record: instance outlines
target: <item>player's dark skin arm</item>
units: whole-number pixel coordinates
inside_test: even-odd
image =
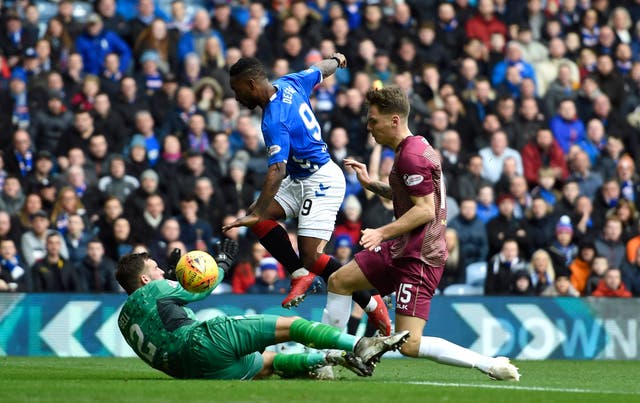
[[[282,181],[286,176],[286,163],[282,162],[278,162],[269,166],[262,189],[257,201],[252,204],[248,211],[246,216],[240,218],[229,224],[222,227],[222,231],[226,231],[233,227],[246,226],[251,227],[264,218],[269,206],[273,200],[275,195],[280,187]]]
[[[269,166],[261,192],[254,206],[252,213],[262,217],[279,189],[282,181],[286,176],[286,163],[282,162],[278,162]]]
[[[347,65],[346,57],[340,53],[334,53],[330,59],[325,59],[319,62],[314,65],[316,67],[321,71],[323,78],[325,78],[335,73],[338,67],[345,68]],[[336,59],[340,60],[339,64]]]

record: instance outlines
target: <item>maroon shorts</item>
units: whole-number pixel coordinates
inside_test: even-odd
[[[391,242],[383,242],[374,252],[364,250],[356,254],[354,258],[368,281],[383,295],[388,295],[396,291],[396,313],[428,320],[431,301],[443,272],[443,267],[432,267],[418,259],[408,258],[392,259],[390,251]]]

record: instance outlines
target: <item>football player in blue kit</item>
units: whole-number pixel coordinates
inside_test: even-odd
[[[285,266],[292,278],[291,290],[282,304],[286,309],[298,304],[313,290],[316,274],[325,279],[340,267],[340,263],[322,251],[331,237],[337,215],[345,194],[345,179],[342,170],[331,159],[321,133],[321,128],[312,110],[309,99],[314,87],[340,67],[345,68],[347,62],[344,54],[336,53],[331,58],[323,60],[305,70],[284,76],[271,83],[260,60],[253,58],[242,58],[230,68],[230,84],[239,103],[252,110],[260,106],[263,112],[261,126],[268,154],[269,167],[259,198],[249,209],[247,215],[223,227],[223,231],[240,226],[249,226],[270,253]],[[381,297],[368,291],[354,295],[354,299],[368,314],[371,321],[386,335],[390,334],[391,328],[387,309]],[[285,229],[275,220],[298,217],[298,241],[300,256],[295,253]]]

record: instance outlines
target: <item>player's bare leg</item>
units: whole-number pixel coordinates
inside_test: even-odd
[[[518,381],[520,377],[518,370],[506,357],[489,357],[452,343],[442,338],[423,336],[423,330],[426,324],[425,319],[396,314],[396,331],[408,330],[411,336],[400,350],[402,354],[410,357],[425,358],[444,364],[468,368],[476,368],[495,380],[505,380]]]

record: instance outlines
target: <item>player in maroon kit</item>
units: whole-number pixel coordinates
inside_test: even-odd
[[[446,364],[479,369],[493,379],[504,380],[518,380],[520,376],[516,367],[505,357],[487,357],[440,338],[423,336],[423,330],[429,315],[431,301],[441,277],[448,254],[444,237],[446,226],[446,195],[439,155],[422,136],[413,136],[408,127],[409,101],[404,92],[397,86],[368,91],[367,98],[369,106],[367,125],[376,142],[395,151],[395,159],[388,184],[370,179],[365,164],[352,160],[343,161],[355,170],[363,187],[393,201],[396,220],[379,228],[363,229],[360,242],[364,249],[351,261],[330,276],[328,284],[328,298],[322,321],[344,329],[351,309],[351,294],[358,290],[377,288],[383,296],[396,292],[396,331],[409,330],[410,337],[400,350],[406,356],[426,358]]]

